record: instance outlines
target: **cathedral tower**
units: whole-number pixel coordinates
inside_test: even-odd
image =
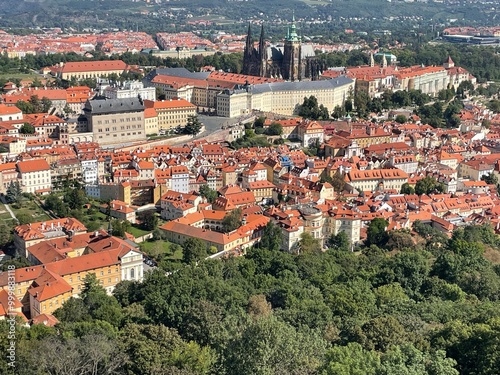
[[[250,74],[254,51],[253,43],[251,33],[251,26],[249,22],[245,45],[243,57],[243,62],[242,73],[245,74]]]
[[[292,19],[292,24],[289,28],[287,37],[284,44],[283,57],[283,68],[282,75],[285,80],[293,81],[297,81],[302,79],[302,72],[301,49],[301,42],[296,30],[295,17],[293,14]]]
[[[259,42],[259,49],[260,69],[259,76],[263,77],[267,77],[268,76],[267,65],[268,63],[267,48],[265,40],[264,28],[264,24],[262,24],[261,28],[261,32]]]

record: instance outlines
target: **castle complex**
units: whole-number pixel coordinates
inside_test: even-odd
[[[242,74],[255,76],[279,78],[289,81],[317,80],[326,66],[315,57],[313,46],[309,44],[302,44],[300,38],[297,33],[295,22],[295,17],[293,17],[292,24],[288,30],[287,36],[284,42],[283,46],[267,46],[265,41],[264,26],[261,27],[261,32],[258,45],[258,49],[254,47],[251,32],[251,28],[249,24],[244,53]]]

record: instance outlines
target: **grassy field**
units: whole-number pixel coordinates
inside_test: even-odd
[[[42,221],[51,220],[51,218],[34,202],[25,198],[21,202],[20,204],[14,204],[10,205],[11,209],[17,217],[20,215],[26,215],[30,217],[32,222],[38,222]]]
[[[140,237],[146,234],[150,233],[150,231],[143,230],[136,226],[132,226],[129,230],[128,232],[134,236],[135,238]]]
[[[0,204],[0,224],[6,224],[9,226],[13,225],[13,220],[11,216],[5,208],[5,207],[1,202]]]
[[[165,241],[160,240],[156,241],[150,241],[152,240],[141,243],[140,246],[141,250],[153,258],[157,260],[160,258],[171,260],[182,260],[183,256],[182,248],[179,246],[172,246],[172,243]]]
[[[29,79],[33,80],[33,79],[37,78],[41,80],[42,78],[41,76],[34,74],[26,74],[17,72],[14,72],[10,73],[0,73],[0,79],[21,79],[21,80],[25,79]]]

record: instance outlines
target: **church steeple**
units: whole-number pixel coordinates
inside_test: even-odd
[[[252,55],[253,49],[253,45],[251,33],[251,25],[249,21],[247,35],[246,39],[245,50],[245,52],[244,50],[245,55]]]
[[[249,22],[245,45],[243,57],[243,61],[242,74],[251,75],[258,74],[258,65],[256,70],[255,68],[255,63],[257,59],[258,61],[258,56],[257,52],[254,47],[252,38],[251,29],[251,25]]]
[[[259,51],[261,59],[266,59],[267,61],[267,50],[265,40],[264,28],[264,24],[262,22],[261,31],[259,42]]]
[[[289,29],[289,31],[287,40],[293,42],[298,42],[299,40],[299,38],[296,30],[296,26],[294,13],[293,11],[292,18],[292,23]]]
[[[262,22],[261,31],[261,32],[259,40],[259,53],[260,63],[259,74],[262,78],[268,76],[268,63],[267,48],[265,40],[264,28],[264,24]]]
[[[375,65],[373,52],[371,52],[370,55],[370,67],[374,67]]]
[[[384,52],[382,59],[382,68],[387,68],[387,61],[385,53]]]

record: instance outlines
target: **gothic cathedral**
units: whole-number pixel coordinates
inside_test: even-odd
[[[315,57],[314,49],[312,45],[303,45],[297,33],[295,21],[295,17],[293,17],[291,25],[288,30],[287,36],[282,46],[267,46],[265,41],[264,28],[262,24],[258,47],[259,49],[255,48],[252,38],[250,25],[249,24],[244,52],[242,74],[273,78],[280,78],[288,81],[317,80],[326,66]]]

